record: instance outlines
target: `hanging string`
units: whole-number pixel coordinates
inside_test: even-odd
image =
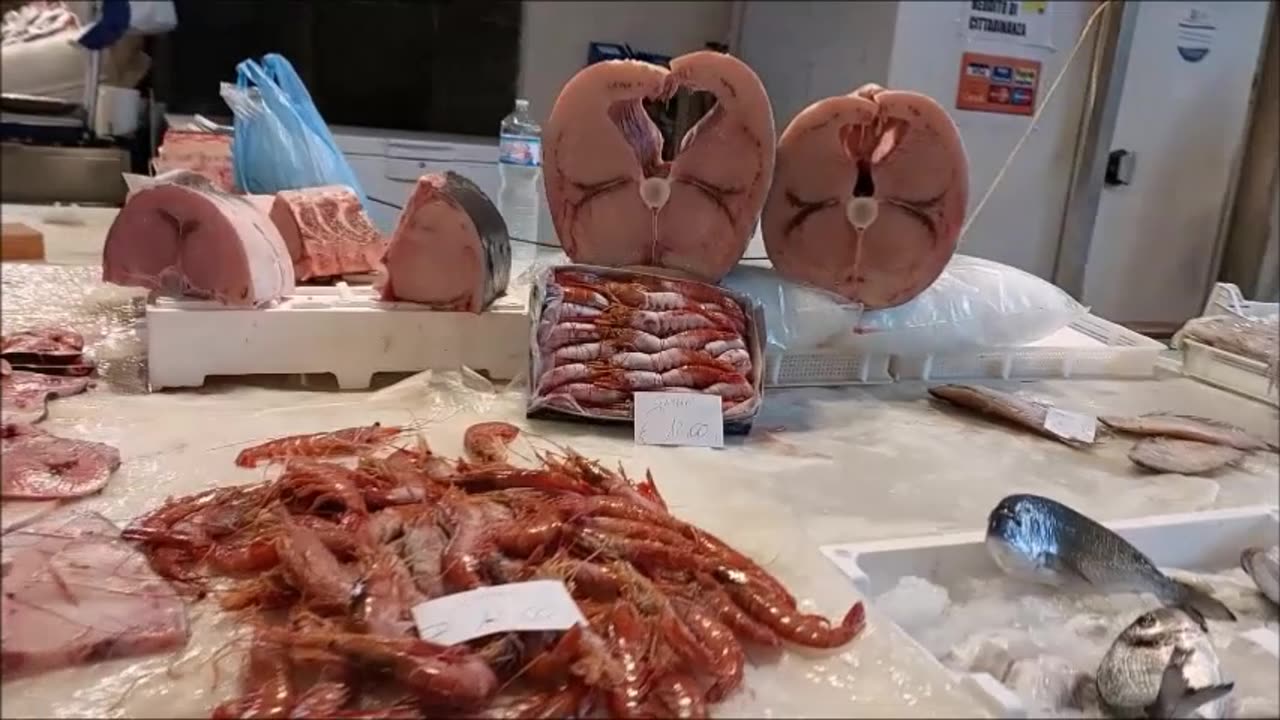
[[[960,231],[960,244],[964,241],[970,227],[985,206],[1012,163],[1015,157],[1037,126],[1041,116],[1048,106],[1051,99],[1070,68],[1098,19],[1112,0],[1103,0],[1093,12],[1068,56],[1061,70],[1050,85],[1039,107],[1034,113],[1027,128],[1015,144],[1010,153],[998,171],[982,198],[969,215]]]

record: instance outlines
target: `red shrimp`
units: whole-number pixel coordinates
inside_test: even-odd
[[[478,506],[468,499],[454,496],[445,500],[444,513],[451,530],[451,539],[442,552],[442,577],[448,590],[455,592],[473,589],[487,584],[480,573],[481,559],[485,552],[487,537],[483,516]]]
[[[565,302],[604,310],[610,306],[608,298],[590,286],[570,283],[559,284],[558,288]]]
[[[569,492],[583,494],[593,494],[592,488],[573,476],[551,470],[507,467],[480,467],[460,473],[453,481],[458,486],[491,485],[500,488],[529,488],[557,492]]]
[[[291,585],[299,590],[306,601],[317,607],[341,612],[348,608],[355,583],[349,572],[325,545],[316,532],[293,521],[288,514],[281,510],[277,515],[281,520],[282,531],[277,539],[276,547],[282,567]]]
[[[468,456],[478,462],[505,462],[508,455],[508,447],[516,440],[520,431],[518,427],[506,422],[483,422],[470,425],[464,433],[464,448]]]
[[[571,452],[563,463],[553,460],[561,465],[563,471],[579,475],[587,482],[601,489],[607,494],[625,498],[638,505],[659,514],[665,514],[666,510],[664,503],[651,497],[647,494],[648,489],[634,485],[621,473],[615,474],[605,469],[597,462],[588,460],[579,454]]]
[[[360,627],[369,633],[395,637],[406,635],[414,629],[409,614],[410,608],[423,600],[416,588],[408,570],[396,554],[384,546],[376,549],[361,582],[357,584],[353,600],[355,604],[356,618]]]
[[[614,353],[615,344],[606,341],[599,341],[562,347],[551,353],[550,366],[554,368],[562,366],[593,361],[603,361],[611,358]]]
[[[498,689],[498,679],[484,661],[473,653],[458,646],[448,648],[415,638],[392,638],[354,633],[315,631],[296,632],[272,631],[272,637],[289,646],[333,651],[361,661],[384,666],[423,703],[443,703],[462,708],[478,707],[491,699]]]
[[[368,509],[360,489],[360,474],[341,465],[305,460],[289,460],[276,486],[281,493],[296,500],[311,500],[307,513],[314,512],[326,504],[336,504],[346,512],[367,516]]]
[[[263,641],[260,634],[252,644],[246,657],[243,675],[243,692],[241,696],[218,705],[213,711],[212,718],[287,718],[295,703],[290,675],[292,670],[288,655],[280,645]]]
[[[731,370],[739,373],[745,376],[751,372],[752,364],[749,352],[747,350],[739,348],[735,348],[724,351],[715,357],[716,361],[722,366],[727,366]]]
[[[739,382],[746,383],[745,378],[733,372],[727,372],[713,367],[692,365],[678,368],[662,373],[661,378],[665,386],[705,388],[718,384],[735,384]]]
[[[733,380],[710,384],[702,388],[703,394],[718,395],[724,400],[731,401],[744,401],[754,396],[754,390],[750,383],[740,376],[735,375]]]
[[[556,322],[581,322],[585,323],[594,322],[607,312],[607,310],[566,301],[556,306],[553,317]]]
[[[606,311],[599,317],[595,318],[595,323],[635,329],[663,338],[685,331],[696,329],[713,329],[717,327],[715,322],[699,311],[685,310],[652,311],[628,308],[621,308],[616,311]]]
[[[630,538],[655,542],[690,551],[694,550],[693,542],[677,531],[640,521],[607,517],[592,517],[581,520],[580,525],[620,538]]]
[[[550,393],[547,397],[565,396],[571,398],[574,402],[584,406],[593,407],[607,407],[626,401],[630,399],[630,393],[625,391],[606,387],[602,387],[586,382],[576,382],[560,386]]]
[[[205,559],[213,569],[226,573],[246,573],[261,572],[276,566],[280,562],[274,541],[266,539],[255,539],[246,543],[234,546],[218,545],[214,546]]]
[[[604,495],[587,497],[566,495],[555,500],[551,505],[566,519],[594,515],[612,517],[642,521],[668,528],[683,531],[686,526],[680,521],[663,512],[659,512],[638,504],[627,498],[611,495]]]
[[[718,573],[717,577],[732,599],[751,617],[769,627],[782,638],[803,646],[826,649],[842,646],[853,640],[865,628],[865,610],[861,601],[856,602],[846,614],[839,625],[834,625],[825,617],[801,613],[774,594],[756,584],[728,579],[724,573]]]
[[[643,574],[628,562],[613,562],[608,565],[611,572],[622,581],[625,597],[632,602],[641,613],[653,620],[656,630],[675,653],[694,665],[705,665],[713,661],[710,651],[704,647],[675,612],[667,595]]]
[[[646,469],[646,480],[635,484],[636,489],[643,495],[658,505],[663,512],[667,512],[669,509],[667,503],[660,493],[650,471]]]
[[[709,717],[707,705],[698,686],[692,677],[683,672],[671,672],[656,679],[653,684],[653,694],[673,718],[704,718]]]
[[[539,343],[544,351],[554,351],[569,346],[587,342],[595,342],[607,339],[608,335],[607,330],[592,323],[578,322],[559,322],[551,326]]]
[[[540,376],[536,389],[537,394],[545,394],[567,384],[589,380],[603,369],[600,365],[594,362],[583,362],[556,366]]]
[[[434,522],[420,521],[405,526],[401,541],[401,552],[416,587],[427,599],[443,596],[445,592],[443,576],[443,554],[449,540]]]
[[[695,573],[698,583],[691,598],[716,615],[719,620],[734,631],[736,635],[756,644],[772,648],[781,647],[781,640],[775,632],[745,613],[713,578],[700,573]]]
[[[643,707],[652,665],[652,634],[643,622],[635,606],[626,600],[614,604],[607,616],[607,630],[614,654],[621,663],[623,672],[620,682],[606,689],[606,700],[611,716],[619,718],[635,718],[643,716]]]
[[[541,564],[535,571],[536,577],[562,580],[575,595],[582,594],[594,600],[609,601],[617,599],[621,594],[623,589],[621,580],[604,566],[584,560],[556,557]]]
[[[533,555],[539,550],[552,545],[559,540],[564,525],[555,515],[549,514],[527,520],[512,522],[494,529],[492,537],[496,546],[505,553],[516,557],[527,558]]]
[[[368,426],[353,427],[327,432],[283,437],[243,449],[236,458],[236,466],[255,468],[261,462],[270,462],[298,457],[329,457],[355,454],[381,445],[400,434],[404,429],[394,426],[383,427],[379,422]]]
[[[536,682],[557,687],[568,681],[571,675],[579,678],[590,687],[605,687],[622,680],[625,670],[608,652],[602,639],[592,630],[577,623],[564,633],[552,649],[539,654],[525,667],[523,675]]]
[[[719,702],[740,685],[743,678],[745,662],[745,652],[734,636],[733,631],[696,603],[673,597],[672,604],[681,618],[693,633],[709,651],[713,661],[703,669],[716,679],[707,693],[707,699],[713,702]]]
[[[696,350],[704,350],[710,342],[742,342],[739,334],[732,332],[716,329],[699,328],[681,332],[662,339],[660,349],[678,348]]]

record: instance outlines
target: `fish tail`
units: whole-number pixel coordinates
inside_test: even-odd
[[[1188,686],[1184,670],[1191,653],[1186,649],[1178,648],[1173,653],[1163,672],[1157,696],[1153,703],[1144,708],[1147,718],[1162,719],[1190,717],[1197,709],[1208,703],[1216,701],[1228,695],[1234,689],[1234,683],[1226,683],[1193,689]]]
[[[1207,591],[1198,587],[1181,581],[1171,580],[1173,591],[1170,604],[1177,606],[1187,612],[1203,626],[1205,620],[1236,621],[1236,616],[1227,606]]]

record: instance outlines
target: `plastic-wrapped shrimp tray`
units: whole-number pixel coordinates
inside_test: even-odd
[[[1241,550],[1250,546],[1268,547],[1280,543],[1280,508],[1273,506],[1252,506],[1230,509],[1155,516],[1103,523],[1148,556],[1158,567],[1192,571],[1211,571],[1239,566]],[[821,552],[847,575],[870,602],[896,587],[905,578],[917,578],[950,590],[967,581],[1001,578],[1002,574],[985,548],[985,532],[967,532],[823,546]],[[988,673],[959,673],[946,669],[986,707],[1001,718],[1026,718],[1030,712],[1021,699]],[[1242,634],[1275,657],[1280,640],[1273,629],[1264,627]],[[937,657],[921,644],[920,649],[925,656]],[[904,632],[919,644],[922,640],[904,628]]]
[[[599,408],[566,401],[564,395],[540,396],[538,387],[544,371],[550,369],[543,336],[560,319],[548,320],[549,312],[556,312],[553,306],[563,295],[556,281],[557,274],[562,272],[590,274],[612,282],[624,283],[667,282],[674,281],[695,288],[700,292],[736,303],[745,317],[745,331],[741,338],[750,363],[749,371],[745,377],[752,390],[751,397],[725,411],[723,431],[727,434],[747,434],[763,402],[763,386],[766,375],[763,345],[765,334],[764,310],[759,303],[744,295],[724,288],[656,272],[643,272],[587,265],[569,264],[546,268],[540,272],[530,288],[529,382],[527,416],[531,418],[553,418],[592,422],[631,423],[633,419],[631,400],[627,399],[623,408]],[[655,387],[653,391],[663,391],[671,388]]]

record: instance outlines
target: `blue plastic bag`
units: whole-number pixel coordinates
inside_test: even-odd
[[[234,114],[233,166],[237,185],[247,193],[270,194],[282,190],[331,185],[349,186],[365,205],[367,198],[354,172],[340,150],[315,106],[304,84],[288,61],[277,53],[263,56],[261,65],[249,58],[238,65],[236,85],[223,84],[221,94]]]

